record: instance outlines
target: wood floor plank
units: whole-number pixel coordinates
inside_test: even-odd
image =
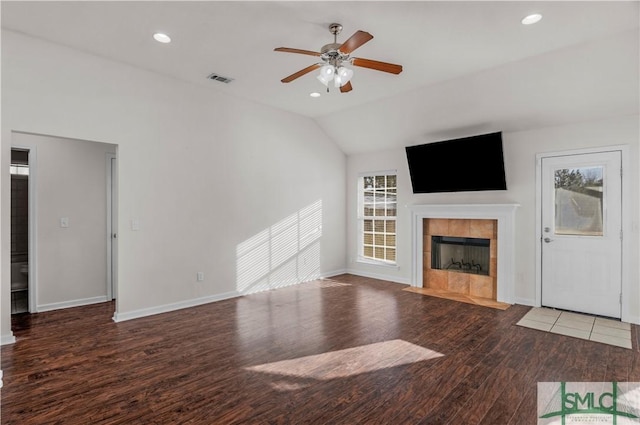
[[[619,380],[640,381],[640,354],[637,343],[640,332],[632,325],[633,351],[516,326],[516,322],[531,309],[516,304],[503,311],[404,291],[405,285],[350,275],[340,276],[120,323],[112,322],[113,302],[14,317],[13,330],[18,342],[2,347],[1,365],[4,373],[0,414],[2,424],[38,425],[189,424],[315,424],[322,425],[385,424],[536,424],[536,382],[568,380]]]

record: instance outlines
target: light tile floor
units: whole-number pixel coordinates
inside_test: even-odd
[[[631,334],[631,328],[629,323],[589,315],[557,310],[543,307],[544,308],[532,308],[517,324],[517,325],[558,334],[589,340],[625,348],[632,349]]]

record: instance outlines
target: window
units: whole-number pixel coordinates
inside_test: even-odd
[[[361,260],[379,262],[391,264],[396,264],[396,225],[397,193],[396,176],[395,172],[365,174],[359,178],[358,187],[359,200],[358,204],[359,234],[359,256]]]

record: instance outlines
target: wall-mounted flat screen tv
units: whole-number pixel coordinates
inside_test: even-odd
[[[455,192],[476,191],[506,190],[506,182],[503,151],[502,136],[501,132],[487,134],[406,147],[409,172],[414,193]]]

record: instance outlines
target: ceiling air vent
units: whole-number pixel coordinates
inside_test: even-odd
[[[213,73],[206,77],[211,80],[222,82],[226,84],[227,84],[233,81],[234,79],[218,75],[219,74]]]

